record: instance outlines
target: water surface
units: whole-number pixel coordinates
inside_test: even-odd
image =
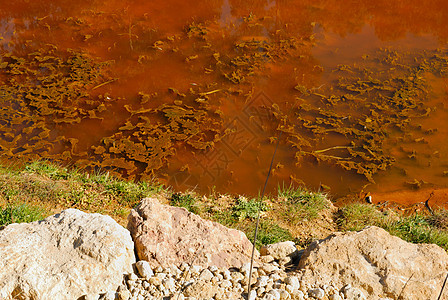
[[[384,192],[448,187],[447,80],[448,3],[443,1],[255,1],[120,1],[9,1],[0,7],[0,78],[1,82],[0,147],[4,159],[17,158],[23,160],[46,158],[92,170],[107,170],[133,180],[157,178],[180,190],[196,189],[204,193],[212,191],[257,195],[264,183],[277,140],[279,144],[268,189],[274,193],[279,185],[305,185],[313,189],[327,189],[336,197],[361,191]]]

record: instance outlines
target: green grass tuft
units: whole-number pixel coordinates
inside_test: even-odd
[[[279,198],[284,199],[285,203],[285,208],[283,214],[284,219],[290,223],[295,224],[299,222],[312,220],[318,217],[320,212],[326,208],[328,208],[328,202],[327,197],[324,193],[316,192],[318,193],[311,192],[302,188],[294,188],[291,186],[287,188],[283,187],[278,189],[278,194]]]
[[[0,208],[0,226],[15,223],[31,222],[40,220],[45,218],[46,214],[45,210],[39,207],[30,205],[25,203],[15,204],[14,205],[10,204],[4,208]]]
[[[199,206],[198,206],[196,197],[190,194],[176,193],[175,193],[171,196],[170,200],[170,204],[172,205],[186,208],[189,211],[196,214],[199,214],[200,212]]]
[[[438,245],[448,251],[448,233],[435,227],[430,224],[430,217],[419,215],[415,215],[399,218],[401,219],[397,221],[392,223],[385,227],[390,233],[399,237],[407,241],[414,243],[430,243]]]
[[[430,243],[438,245],[448,251],[448,231],[446,230],[447,220],[447,212],[443,211],[437,212],[433,215],[424,215],[420,214],[406,215],[398,215],[393,216],[388,212],[381,212],[373,205],[358,203],[353,203],[341,208],[335,220],[341,231],[358,231],[367,226],[377,226],[383,228],[391,234],[397,236],[406,241],[414,243]]]
[[[21,167],[12,168],[8,167],[0,167],[0,203],[39,203],[51,208],[75,208],[90,212],[99,212],[116,216],[125,222],[125,211],[136,206],[142,198],[149,197],[157,193],[165,192],[164,186],[159,183],[150,181],[133,182],[124,180],[111,176],[107,173],[99,173],[91,174],[74,169],[63,167],[45,160],[40,160]]]
[[[368,204],[360,203],[352,203],[354,204],[347,205],[340,209],[338,213],[336,218],[336,222],[339,227],[341,231],[358,231],[362,229],[367,226],[374,225],[380,227],[384,225],[385,221],[384,215],[373,206]]]
[[[265,211],[269,210],[266,204],[263,200],[252,199],[248,200],[247,199],[243,197],[239,197],[237,200],[236,204],[232,207],[232,216],[238,220],[242,220],[248,218],[255,219],[257,216],[259,212]]]
[[[30,173],[41,175],[49,178],[54,180],[67,179],[73,175],[73,171],[71,174],[68,169],[57,164],[46,160],[37,160],[25,166],[24,171]]]
[[[271,221],[267,220],[260,220],[258,233],[257,237],[256,248],[259,250],[261,246],[275,243],[285,241],[290,241],[295,240],[291,234],[288,230],[283,228]],[[255,230],[255,222],[252,222],[247,226],[241,229],[246,235],[251,242],[253,242]]]

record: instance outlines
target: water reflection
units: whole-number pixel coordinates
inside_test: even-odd
[[[51,1],[36,0],[30,3],[26,1],[9,1],[0,8],[0,45],[4,67],[0,71],[2,99],[0,143],[4,156],[14,155],[26,159],[45,157],[92,169],[107,168],[134,180],[156,176],[180,189],[197,188],[206,193],[213,185],[218,191],[256,194],[264,179],[276,139],[283,132],[270,189],[274,192],[278,184],[305,184],[313,188],[330,187],[333,194],[340,195],[359,190],[370,183],[369,190],[386,190],[413,188],[413,179],[424,185],[447,186],[447,177],[442,176],[448,164],[446,143],[441,139],[446,133],[446,69],[439,65],[445,61],[447,51],[435,52],[435,48],[447,46],[448,4],[444,1],[351,1],[232,0],[185,2],[175,0],[163,1]],[[53,103],[54,92],[63,93],[60,103]],[[96,70],[96,75],[81,69],[87,65]],[[376,52],[387,46],[391,52]],[[75,58],[83,65],[77,67]],[[45,63],[56,64],[56,69]]]

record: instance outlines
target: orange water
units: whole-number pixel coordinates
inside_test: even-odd
[[[24,55],[34,48],[47,44],[54,44],[60,49],[70,48],[83,51],[102,61],[113,60],[109,75],[117,80],[92,91],[92,95],[108,93],[114,99],[121,98],[102,114],[103,120],[87,119],[76,125],[59,127],[57,134],[80,140],[75,151],[82,153],[99,144],[102,138],[114,134],[130,117],[125,105],[137,107],[139,103],[138,93],[159,93],[151,107],[174,101],[167,90],[172,87],[184,93],[198,86],[210,93],[210,100],[222,113],[223,127],[236,130],[206,151],[198,151],[180,143],[165,165],[153,173],[160,179],[179,190],[196,189],[204,193],[212,191],[257,195],[263,186],[275,147],[277,121],[263,109],[275,103],[284,111],[295,108],[297,92],[292,88],[298,83],[311,87],[329,87],[335,78],[331,70],[341,64],[356,64],[364,54],[372,54],[377,48],[388,47],[402,51],[429,50],[446,47],[448,39],[448,1],[318,1],[273,1],[265,0],[241,1],[231,0],[189,1],[169,0],[165,1],[101,0],[86,1],[48,0],[21,1],[11,0],[0,5],[0,51]],[[415,120],[424,126],[436,127],[439,131],[426,138],[427,144],[406,145],[421,154],[411,161],[398,150],[401,145],[386,142],[387,152],[396,154],[396,163],[390,168],[375,175],[375,184],[371,184],[358,174],[328,165],[305,161],[298,167],[295,163],[295,150],[282,140],[275,156],[268,191],[274,194],[278,186],[303,183],[317,191],[322,185],[329,186],[334,197],[358,192],[362,189],[374,192],[386,192],[413,189],[405,183],[415,179],[424,181],[424,187],[448,188],[448,177],[443,175],[448,169],[448,99],[447,78],[432,78],[430,100],[431,106],[438,108],[429,117]],[[234,42],[256,39],[275,40],[277,34],[288,37],[306,37],[301,49],[302,57],[289,57],[267,62],[262,71],[242,84],[232,84],[216,72],[203,72],[211,65],[211,57],[204,45],[194,39],[185,38],[186,29],[191,23],[207,25],[213,50],[218,51],[222,57],[235,55]],[[245,25],[243,19],[252,16],[263,18],[263,22],[252,27]],[[318,145],[321,149],[339,144],[338,137],[330,137]],[[242,91],[237,93],[212,92],[229,88]],[[65,163],[76,163],[76,155],[70,160]],[[199,56],[187,62],[186,57]],[[154,46],[157,41],[164,42]]]

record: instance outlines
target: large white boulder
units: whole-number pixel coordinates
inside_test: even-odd
[[[98,294],[116,290],[123,280],[123,274],[132,272],[132,265],[135,261],[133,241],[128,231],[117,223],[111,217],[98,214],[88,214],[75,209],[69,209],[38,222],[16,224],[12,224],[0,230],[0,299],[77,299],[83,296],[98,298]]]
[[[299,265],[302,274],[301,281],[308,283],[318,282],[324,285],[330,285],[346,290],[345,294],[356,292],[360,295],[364,295],[367,299],[377,300],[381,298],[406,299],[436,299],[441,290],[443,282],[448,271],[448,255],[443,249],[433,244],[413,244],[391,235],[381,228],[370,226],[359,232],[336,233],[323,240],[311,244],[302,256]],[[359,296],[355,299],[360,299],[364,297]]]

